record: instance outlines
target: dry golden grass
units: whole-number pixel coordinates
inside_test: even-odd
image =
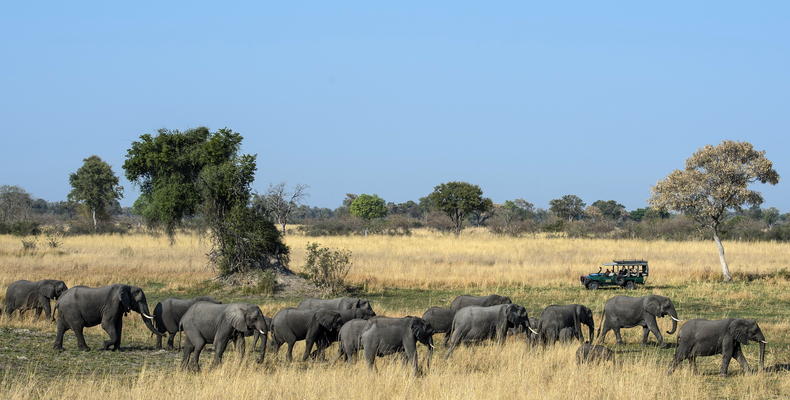
[[[4,369],[0,398],[16,399],[39,398],[192,398],[375,399],[426,398],[457,399],[544,398],[548,399],[597,398],[620,399],[647,398],[742,398],[749,399],[782,398],[790,395],[790,372],[743,376],[737,363],[731,364],[729,379],[715,376],[721,357],[709,357],[698,360],[704,375],[693,376],[685,366],[669,377],[664,374],[671,351],[627,345],[622,355],[623,366],[576,366],[574,356],[575,344],[546,349],[528,349],[523,341],[511,339],[504,348],[491,344],[460,349],[446,362],[440,349],[428,374],[418,379],[394,357],[377,360],[378,372],[369,372],[362,361],[352,365],[313,362],[285,364],[283,348],[275,359],[268,356],[262,367],[246,361],[240,366],[233,351],[228,352],[224,365],[216,370],[194,374],[180,373],[174,356],[170,367],[148,367],[124,377],[111,374],[72,375],[65,370],[56,376],[36,371],[41,367],[31,362],[24,371]],[[316,241],[326,246],[353,250],[354,266],[348,279],[376,294],[386,290],[435,290],[445,297],[376,305],[377,313],[395,316],[421,314],[426,304],[441,304],[457,291],[504,291],[531,304],[530,313],[552,302],[582,302],[599,311],[604,299],[622,293],[609,291],[587,292],[579,288],[577,277],[614,258],[641,257],[651,262],[650,292],[673,296],[683,319],[699,312],[720,317],[754,312],[771,343],[766,364],[790,363],[790,320],[787,309],[790,304],[790,282],[783,280],[763,280],[726,287],[717,282],[720,273],[713,242],[684,242],[496,237],[482,231],[468,230],[460,238],[419,231],[408,237],[286,237],[292,249],[292,267],[299,271],[307,242]],[[40,249],[36,254],[22,254],[19,238],[0,235],[0,297],[9,283],[18,279],[61,278],[71,285],[99,286],[122,281],[139,285],[151,293],[171,293],[198,287],[214,275],[204,259],[209,243],[195,235],[180,235],[172,247],[164,237],[132,235],[66,237],[61,249]],[[766,274],[790,267],[790,243],[725,243],[733,273]],[[0,317],[0,329],[30,329],[51,335],[55,328],[47,321],[9,319]],[[152,343],[138,316],[125,319],[124,341]],[[258,299],[263,312],[270,316],[296,299]],[[85,330],[94,349],[103,335],[99,327]],[[639,329],[623,330],[625,341],[633,343],[639,341]],[[756,349],[748,345],[747,358],[756,363]],[[73,334],[67,333],[65,346],[74,348]],[[214,354],[207,352],[202,356],[204,368]],[[45,353],[42,362],[59,355]],[[6,344],[0,336],[0,353]],[[85,357],[99,356],[95,350]]]

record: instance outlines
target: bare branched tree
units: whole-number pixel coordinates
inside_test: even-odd
[[[292,192],[288,192],[285,182],[274,185],[270,185],[265,194],[258,198],[263,201],[263,206],[268,214],[274,222],[280,226],[283,234],[286,235],[286,227],[291,214],[301,203],[308,195],[307,190],[310,186],[302,184],[295,185]]]

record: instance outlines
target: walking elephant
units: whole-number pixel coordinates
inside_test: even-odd
[[[364,349],[365,358],[370,369],[375,369],[375,358],[396,353],[405,353],[404,361],[412,365],[415,374],[419,374],[418,358],[416,346],[417,342],[422,343],[428,347],[427,368],[429,368],[433,349],[433,330],[429,324],[421,318],[412,316],[401,318],[378,317],[369,321],[369,325],[362,335],[360,341]]]
[[[52,315],[50,303],[51,300],[57,300],[68,288],[63,281],[47,279],[33,282],[26,280],[19,280],[12,283],[7,288],[5,300],[5,312],[9,317],[13,312],[18,310],[21,316],[28,309],[35,309],[35,317],[38,318],[43,310],[46,319],[51,319]]]
[[[538,329],[542,343],[547,344],[552,344],[561,339],[561,334],[567,339],[568,335],[572,335],[577,338],[584,343],[584,336],[581,328],[581,324],[587,325],[589,332],[589,341],[592,343],[594,336],[594,323],[593,312],[588,307],[578,304],[572,304],[568,305],[553,305],[549,306],[541,313],[539,329]]]
[[[489,339],[497,339],[500,344],[504,344],[509,328],[523,326],[533,333],[538,333],[531,328],[527,311],[524,307],[514,304],[503,304],[494,306],[483,307],[473,306],[463,308],[456,313],[452,326],[452,333],[449,343],[449,348],[445,356],[447,359],[461,342],[477,342]]]
[[[291,361],[294,343],[305,339],[306,345],[302,360],[307,360],[314,344],[318,346],[318,355],[321,355],[336,337],[343,324],[341,315],[337,312],[328,310],[301,309],[295,308],[287,308],[277,312],[272,321],[272,350],[275,355],[282,344],[287,342],[288,346],[286,357],[287,361]]]
[[[353,362],[356,355],[362,348],[361,339],[362,335],[369,326],[370,324],[370,320],[358,319],[353,319],[343,324],[338,334],[339,348],[339,359],[343,358],[349,363]]]
[[[678,346],[668,372],[670,375],[683,360],[688,360],[694,373],[697,373],[696,357],[722,354],[722,362],[719,375],[726,376],[731,359],[736,359],[744,371],[753,372],[743,354],[742,347],[752,341],[759,342],[759,369],[764,370],[765,349],[767,342],[756,320],[736,319],[731,319],[717,320],[693,319],[684,324],[678,335]]]
[[[487,296],[483,296],[461,295],[456,297],[451,303],[451,309],[457,312],[459,310],[465,307],[472,306],[479,306],[484,307],[505,304],[511,304],[512,302],[509,297],[501,296],[496,294],[492,294]]]
[[[239,344],[244,342],[244,333],[253,330],[259,332],[264,342],[256,362],[261,363],[265,357],[266,349],[266,335],[269,329],[264,316],[259,307],[253,304],[242,303],[222,304],[199,301],[190,307],[181,319],[180,328],[185,334],[185,342],[183,347],[182,368],[196,371],[200,369],[199,358],[205,344],[213,344],[215,352],[212,367],[221,363],[223,355],[229,342],[235,339],[241,356],[244,356],[244,346]]]
[[[341,298],[329,299],[320,299],[310,298],[302,300],[299,304],[297,308],[302,309],[322,309],[336,311],[352,309],[357,308],[366,310],[371,312],[373,311],[369,301],[365,299],[346,297]]]
[[[102,327],[109,336],[109,340],[104,341],[103,349],[120,350],[123,316],[129,312],[134,311],[141,314],[143,321],[150,331],[157,335],[161,335],[154,327],[152,323],[153,317],[150,315],[145,294],[141,288],[123,284],[115,284],[108,286],[94,288],[79,286],[71,288],[61,295],[56,304],[56,310],[59,311],[57,319],[57,332],[55,342],[53,346],[56,350],[63,350],[63,337],[65,332],[70,329],[74,331],[79,349],[86,351],[90,350],[85,341],[83,334],[83,329],[101,324]]]
[[[191,299],[166,298],[155,305],[153,315],[153,322],[156,329],[161,335],[157,335],[156,348],[162,350],[162,339],[165,333],[169,334],[167,342],[167,349],[172,351],[175,335],[179,331],[180,321],[182,317],[192,305],[199,301],[207,302],[215,304],[222,304],[209,296],[201,296]]]
[[[662,336],[655,319],[669,315],[673,322],[671,330],[665,333],[674,334],[677,328],[678,316],[673,303],[669,298],[657,295],[649,295],[642,297],[616,296],[608,300],[604,306],[602,326],[603,331],[599,333],[599,343],[603,343],[608,330],[614,330],[617,344],[623,344],[620,328],[628,328],[639,326],[643,327],[642,344],[647,344],[649,332],[653,333],[661,347],[666,347]]]
[[[433,327],[434,334],[439,333],[445,333],[444,344],[447,344],[451,335],[452,322],[456,311],[450,308],[436,307],[432,307],[425,311],[422,318]]]

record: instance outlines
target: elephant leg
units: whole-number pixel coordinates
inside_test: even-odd
[[[169,333],[168,338],[167,345],[167,349],[169,350],[173,350],[174,348],[174,340],[177,333]],[[161,344],[161,337],[159,337],[160,342]]]
[[[222,339],[215,339],[214,343],[215,347],[215,352],[213,361],[211,367],[212,369],[219,365],[222,361],[222,358],[229,342],[229,338],[224,338]]]
[[[63,340],[65,331],[69,329],[62,317],[57,320],[57,330],[55,343],[53,345],[54,350],[63,350]]]
[[[692,369],[693,374],[698,374],[698,370],[696,362],[696,356],[691,356],[688,358],[689,362],[689,363]]]
[[[643,326],[642,337],[642,345],[646,345],[648,342],[648,338],[650,331],[647,327],[648,326]]]
[[[194,347],[193,356],[190,361],[191,365],[190,369],[194,371],[200,371],[200,360],[199,362],[200,355],[204,348],[206,343],[205,339],[201,338],[197,338],[194,344],[193,342]]]
[[[367,364],[369,369],[374,370],[375,370],[375,360],[377,351],[373,348],[365,347],[364,352]]]
[[[35,310],[35,316],[34,314],[35,320],[41,319],[40,318],[40,316],[43,310],[39,307],[36,307]],[[49,318],[50,317],[46,318],[49,319]]]
[[[656,338],[658,345],[663,348],[668,347],[664,342],[662,335],[655,319],[656,318],[652,318],[646,321],[646,325]]]
[[[155,348],[159,350],[163,349],[162,348],[162,336],[158,335],[154,335],[156,336],[156,343]]]
[[[736,344],[735,350],[734,353],[734,357],[739,363],[743,371],[751,373],[755,371],[751,368],[742,351],[740,344]]]
[[[288,343],[287,341],[287,346],[288,346],[286,354],[286,360],[289,362],[291,362],[293,358],[292,354],[293,352],[294,343],[293,341],[289,341]]]
[[[85,351],[89,351],[91,349],[87,346],[83,333],[84,326],[80,323],[79,325],[72,328],[74,331],[77,341],[78,345],[78,349]]]
[[[122,318],[118,318],[117,320],[106,320],[102,321],[102,327],[109,336],[109,340],[105,340],[103,343],[103,349],[106,350],[110,349],[110,347],[114,346],[114,350],[118,350],[120,346],[120,330],[122,322]]]
[[[194,346],[190,340],[188,335],[184,341],[183,349],[183,353],[181,366],[182,370],[186,370],[189,366],[190,356],[194,350]]]
[[[242,360],[245,354],[246,348],[246,344],[245,337],[242,335],[238,335],[235,342],[235,346],[236,346],[239,352],[240,358],[240,360]],[[253,352],[254,350],[254,345],[253,347]]]
[[[37,315],[37,318],[40,313],[41,309],[43,309],[45,316],[46,319],[49,320],[51,319],[51,310],[50,301],[47,297],[41,296],[40,299],[40,303],[41,307]]]
[[[725,377],[728,373],[728,369],[730,361],[733,357],[735,351],[733,343],[725,343],[722,347],[722,364],[720,370],[720,375]]]
[[[616,339],[616,344],[621,345],[625,344],[624,343],[620,332],[620,328],[618,327],[611,328],[614,332]]]
[[[314,344],[314,339],[312,338],[307,338],[306,340],[306,344],[304,353],[302,357],[303,362],[307,360],[310,355],[312,348]],[[318,345],[320,350],[320,348],[321,344],[319,343]]]

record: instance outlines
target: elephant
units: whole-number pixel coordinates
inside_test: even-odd
[[[668,371],[670,375],[683,360],[688,360],[694,373],[697,374],[696,357],[701,356],[710,356],[719,354],[723,356],[719,375],[727,376],[729,364],[732,358],[736,359],[744,371],[753,372],[745,357],[741,347],[748,344],[750,340],[759,343],[759,369],[764,370],[765,349],[767,342],[756,320],[731,318],[719,320],[693,319],[688,321],[680,330],[678,337],[678,346],[673,360]]]
[[[56,300],[69,289],[63,281],[47,279],[33,282],[26,280],[19,280],[12,283],[7,288],[5,300],[5,313],[9,316],[18,309],[20,316],[25,310],[34,309],[36,318],[39,318],[43,309],[46,319],[52,319],[52,315],[50,303],[51,300]]]
[[[190,307],[198,301],[202,301],[217,304],[222,304],[209,296],[202,296],[190,299],[166,298],[155,305],[153,317],[154,326],[161,335],[157,335],[156,349],[162,349],[162,339],[165,333],[169,334],[167,345],[168,350],[172,350],[175,336],[179,329],[180,321],[182,317]]]
[[[581,324],[587,325],[589,332],[589,341],[592,343],[594,336],[594,323],[593,312],[588,307],[578,304],[572,304],[568,305],[551,305],[545,308],[541,315],[539,329],[540,338],[543,344],[553,344],[560,339],[561,332],[567,340],[569,333],[584,343],[584,336],[581,329]]]
[[[61,295],[56,304],[56,308],[59,312],[57,320],[57,332],[55,342],[53,346],[56,350],[63,350],[63,337],[65,332],[70,329],[74,331],[79,349],[86,351],[90,350],[85,341],[83,334],[83,329],[101,324],[102,327],[109,336],[109,340],[104,341],[103,349],[107,350],[112,346],[114,351],[120,349],[123,316],[132,311],[140,313],[145,324],[151,332],[157,335],[161,335],[152,324],[153,317],[150,316],[145,294],[141,288],[123,284],[116,284],[97,288],[78,286],[71,288]]]
[[[324,309],[334,311],[347,310],[357,308],[364,309],[372,312],[373,310],[369,301],[365,299],[345,297],[342,298],[328,299],[327,300],[321,299],[310,298],[302,300],[297,307],[300,309]]]
[[[677,328],[677,322],[681,322],[677,315],[673,302],[667,297],[656,295],[650,295],[642,297],[616,296],[608,300],[604,306],[602,326],[603,331],[598,333],[599,343],[603,343],[609,330],[614,330],[617,344],[623,344],[620,329],[638,326],[643,327],[642,344],[646,346],[649,333],[652,332],[656,338],[659,346],[666,347],[662,336],[655,319],[669,315],[673,322],[671,330],[665,333],[674,334]]]
[[[455,315],[456,311],[450,308],[436,307],[431,307],[423,314],[422,318],[431,325],[435,333],[445,333],[444,344],[446,345],[451,335],[452,322]]]
[[[269,329],[263,314],[257,305],[245,303],[219,304],[209,302],[199,301],[190,307],[181,319],[179,329],[183,331],[186,338],[183,348],[181,368],[196,371],[200,369],[199,360],[200,355],[205,345],[213,343],[215,352],[212,368],[221,363],[223,355],[229,342],[235,340],[241,356],[244,356],[244,333],[253,330],[257,331],[263,339],[263,344],[260,355],[255,361],[260,364],[265,357],[266,349],[266,336]]]
[[[511,298],[494,294],[486,296],[482,296],[462,295],[458,296],[451,302],[451,306],[450,308],[457,312],[459,310],[465,307],[472,306],[480,306],[484,307],[505,304],[512,304]]]
[[[535,332],[534,334],[532,330],[525,330],[526,337],[528,344],[532,345],[536,345],[540,340],[540,336],[539,331]],[[530,327],[535,327],[539,329],[541,321],[539,317],[529,317],[529,323]],[[508,333],[511,335],[519,333],[522,329],[520,327],[508,328]]]
[[[449,358],[456,347],[463,342],[473,342],[496,338],[500,344],[504,344],[509,328],[523,326],[533,333],[538,333],[530,327],[528,314],[525,308],[516,304],[502,304],[488,307],[472,306],[463,308],[456,313],[452,326],[452,333],[445,358]]]
[[[339,350],[339,358],[343,358],[349,363],[353,362],[353,359],[362,348],[361,339],[362,335],[369,326],[370,324],[370,320],[360,319],[353,319],[343,324],[338,334],[338,339],[340,343]]]
[[[580,345],[576,352],[576,358],[577,366],[586,363],[598,363],[610,361],[614,363],[614,352],[610,349],[604,346],[599,345],[595,345],[585,342]]]
[[[343,324],[341,315],[337,312],[323,309],[318,310],[312,309],[287,308],[277,312],[272,321],[272,350],[275,355],[282,344],[287,342],[288,346],[286,357],[287,361],[292,361],[292,353],[295,341],[306,340],[306,347],[301,361],[307,360],[314,344],[318,346],[318,355],[322,355],[324,349],[336,338],[338,332]]]
[[[579,338],[581,334],[573,328],[567,327],[568,328],[563,328],[559,331],[558,336],[558,341],[562,343],[568,343]]]
[[[380,317],[370,320],[367,329],[362,333],[360,341],[364,349],[365,358],[370,369],[375,369],[375,357],[398,353],[404,353],[404,361],[412,365],[415,375],[419,374],[418,359],[416,347],[417,342],[422,343],[428,347],[427,365],[429,369],[433,348],[433,329],[426,321],[418,317],[409,316],[401,318],[394,318]]]

